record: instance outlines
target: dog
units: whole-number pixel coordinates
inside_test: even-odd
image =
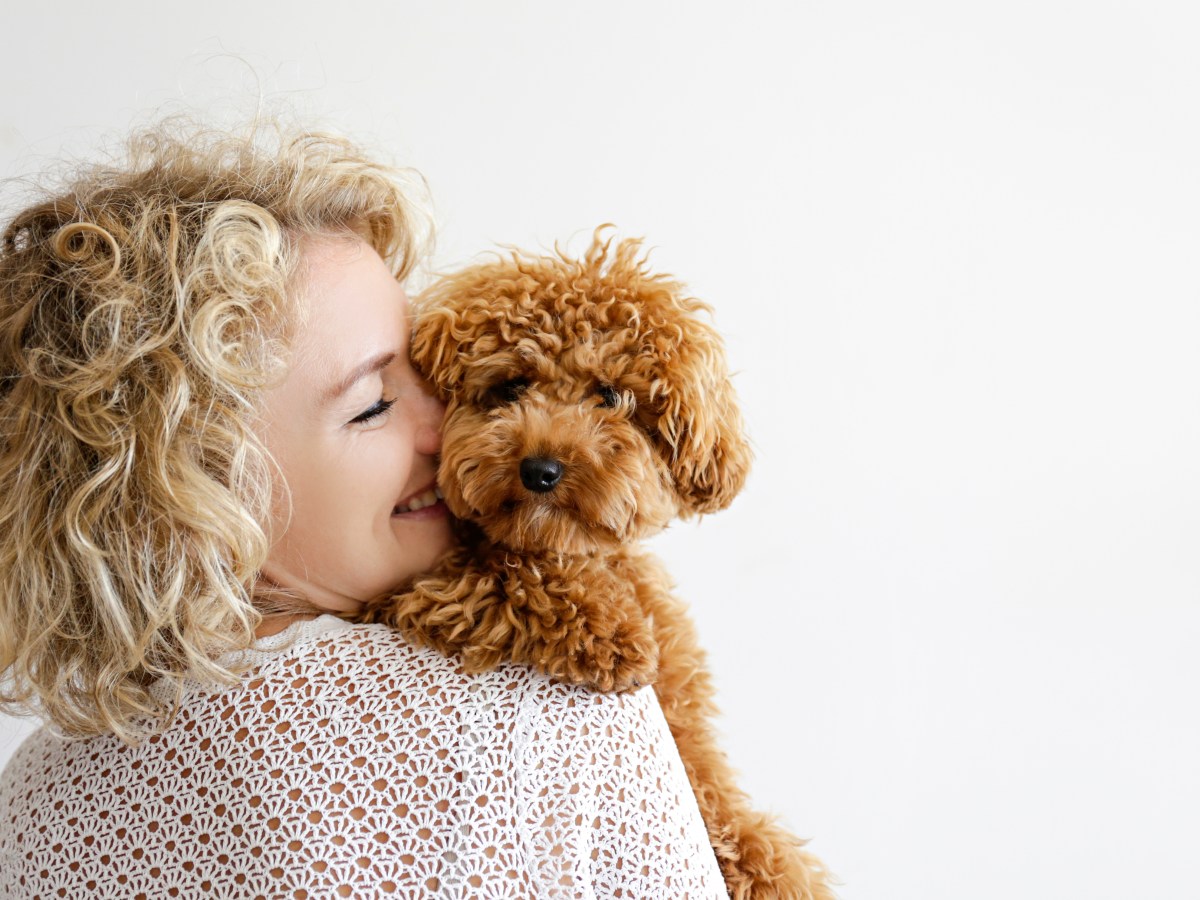
[[[411,359],[447,403],[438,484],[460,531],[460,545],[406,589],[369,603],[362,620],[389,624],[416,641],[458,658],[468,671],[485,671],[507,660],[529,664],[555,678],[612,692],[652,684],[676,741],[731,897],[833,900],[823,865],[770,817],[752,810],[713,734],[714,689],[691,621],[662,567],[636,543],[672,522],[726,508],[743,486],[752,459],[719,337],[706,318],[711,310],[671,277],[650,272],[637,238],[614,242],[601,225],[583,258],[513,252],[438,280],[416,303]]]

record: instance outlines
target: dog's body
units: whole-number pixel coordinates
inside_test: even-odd
[[[420,302],[413,339],[413,359],[448,402],[438,484],[451,511],[463,521],[461,545],[406,591],[370,604],[365,619],[387,623],[479,672],[507,660],[528,663],[558,679],[617,692],[653,682],[696,796],[730,894],[735,898],[832,898],[821,865],[769,817],[752,811],[715,739],[713,688],[691,621],[660,566],[635,543],[676,518],[715,511],[729,504],[743,484],[750,459],[718,335],[697,314],[707,309],[669,278],[648,274],[635,241],[623,241],[612,251],[598,234],[585,258],[513,256],[446,278]]]

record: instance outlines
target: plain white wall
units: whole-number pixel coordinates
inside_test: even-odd
[[[7,10],[0,45],[7,87],[0,114],[0,166],[5,176],[37,172],[46,157],[89,154],[101,139],[171,103],[226,114],[262,89],[310,119],[368,140],[428,176],[441,228],[437,262],[450,266],[500,241],[542,247],[610,221],[656,245],[655,264],[682,277],[718,310],[759,459],[745,493],[728,512],[656,539],[696,615],[720,689],[726,745],[756,802],[781,814],[841,876],[848,899],[1200,897],[1200,713],[1200,564],[1200,302],[1200,23],[1193,3],[1107,2],[701,4],[516,2],[490,3],[95,4],[73,1]],[[4,759],[26,726],[4,721],[0,749]]]

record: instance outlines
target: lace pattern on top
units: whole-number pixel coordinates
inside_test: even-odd
[[[469,676],[454,661],[414,645],[380,625],[351,625],[326,615],[261,641],[247,658],[256,667],[233,690],[191,682],[180,716],[168,731],[130,749],[111,736],[70,742],[44,727],[26,739],[0,777],[0,897],[44,898],[95,896],[139,898],[319,898],[392,896],[406,898],[713,898],[727,895],[674,742],[651,689],[614,697],[552,682],[527,668],[511,665]]]

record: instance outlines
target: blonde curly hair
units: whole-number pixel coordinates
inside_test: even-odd
[[[16,214],[4,230],[0,250],[0,674],[0,710],[39,714],[72,737],[112,733],[131,745],[167,726],[177,713],[186,676],[232,683],[236,673],[211,661],[221,652],[247,647],[265,613],[314,609],[301,598],[256,593],[256,579],[268,553],[273,463],[254,431],[260,393],[286,371],[288,341],[300,312],[292,303],[306,237],[358,233],[404,278],[420,256],[428,219],[411,197],[412,174],[372,162],[361,149],[341,137],[252,126],[241,134],[167,121],[134,135],[119,163],[86,168],[45,199]],[[149,689],[157,679],[170,700]]]

